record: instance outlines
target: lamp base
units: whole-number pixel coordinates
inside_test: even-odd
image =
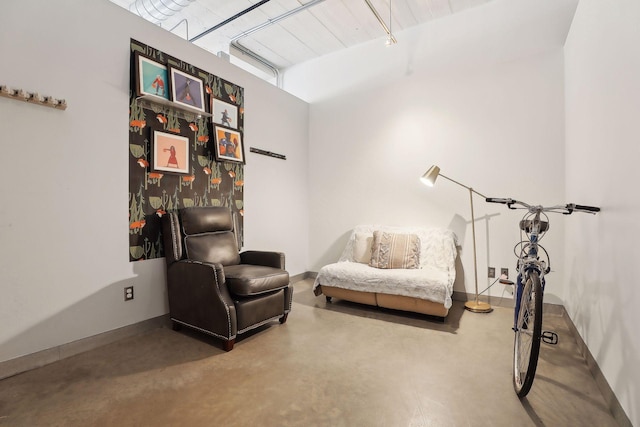
[[[484,302],[478,301],[467,301],[465,304],[465,309],[466,309],[472,312],[481,313],[488,313],[492,311],[493,310],[490,304]]]

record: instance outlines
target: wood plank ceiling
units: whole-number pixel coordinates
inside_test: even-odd
[[[492,0],[233,0],[110,0],[115,3],[147,19],[213,53],[224,52],[229,53],[231,43],[250,51],[281,70],[317,57],[379,38],[382,44],[389,37],[369,5],[373,6],[382,20],[394,34],[402,30],[473,7],[481,5]],[[231,21],[205,35],[201,34],[227,20]],[[240,14],[250,7],[256,7],[248,12]],[[229,19],[239,14],[234,20]]]

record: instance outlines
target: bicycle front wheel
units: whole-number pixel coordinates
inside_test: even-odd
[[[520,299],[520,304],[515,327],[513,373],[514,388],[519,398],[525,397],[530,390],[534,380],[539,355],[542,324],[542,289],[539,275],[535,270],[526,274]]]

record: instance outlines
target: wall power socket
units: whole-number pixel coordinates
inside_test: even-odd
[[[124,299],[125,301],[129,301],[134,299],[134,290],[133,286],[129,286],[124,288]]]

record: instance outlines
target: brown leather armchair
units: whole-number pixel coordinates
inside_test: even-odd
[[[183,325],[203,332],[223,340],[226,352],[232,350],[237,335],[278,319],[284,324],[291,309],[293,289],[289,282],[289,275],[285,268],[285,257],[283,253],[258,251],[239,252],[230,209],[223,207],[190,207],[171,212],[163,216],[162,227],[166,261],[169,308],[174,330]]]

